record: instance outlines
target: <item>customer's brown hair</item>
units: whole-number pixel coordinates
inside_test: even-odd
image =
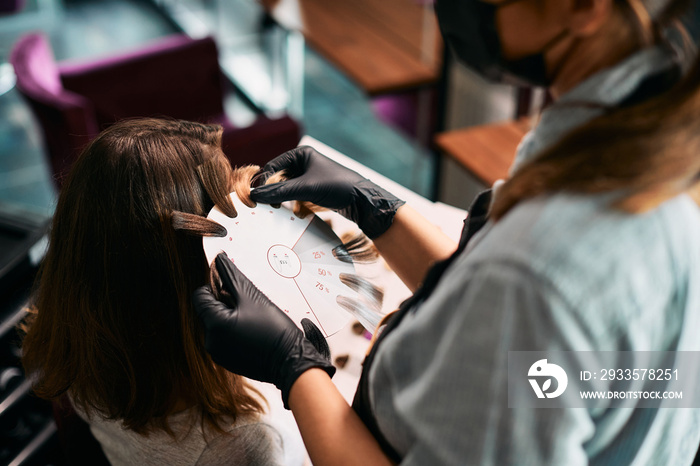
[[[50,244],[40,272],[23,343],[22,361],[38,396],[52,400],[68,392],[74,403],[88,414],[122,421],[125,427],[143,434],[156,427],[171,432],[166,418],[184,405],[200,409],[203,422],[220,430],[226,420],[262,412],[262,397],[241,378],[216,365],[204,349],[202,329],[191,307],[191,292],[209,281],[209,269],[199,237],[182,233],[193,223],[215,235],[222,227],[204,218],[215,202],[228,214],[236,215],[228,195],[233,185],[232,169],[220,148],[221,127],[178,121],[146,119],[119,122],[101,133],[79,156],[60,193],[50,236]]]
[[[690,70],[674,88],[641,104],[608,112],[568,134],[529,163],[523,166],[500,188],[492,209],[492,217],[497,220],[520,202],[542,194],[564,191],[576,193],[620,193],[614,205],[622,210],[634,213],[646,211],[673,197],[697,187],[700,180],[700,55]],[[677,23],[681,14],[691,5],[691,0],[670,0],[654,25],[655,30],[642,35],[639,40],[641,47],[651,37],[658,41],[661,28],[668,24]],[[638,0],[616,0],[617,4],[625,5],[638,13],[647,1]],[[637,26],[643,29],[648,21],[638,20]]]

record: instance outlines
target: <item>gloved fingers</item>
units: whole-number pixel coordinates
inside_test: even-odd
[[[304,189],[304,178],[302,177],[267,185],[260,186],[252,190],[250,195],[252,200],[257,203],[270,204],[277,204],[291,200],[312,200],[307,198],[308,196]]]
[[[311,151],[315,152],[315,150],[308,146],[302,146],[290,150],[276,157],[265,165],[261,172],[261,176],[264,181],[271,175],[281,170],[285,170],[290,177],[297,177],[305,172],[309,157]]]
[[[204,323],[205,327],[209,327],[211,323],[221,322],[223,320],[230,320],[232,316],[232,310],[225,304],[217,300],[209,286],[202,286],[195,290],[192,297],[193,306],[196,314],[200,320]]]
[[[290,163],[288,152],[280,155],[276,157],[264,165],[259,174],[260,179],[264,182],[270,176],[278,171],[285,169],[286,165]]]
[[[330,361],[331,355],[329,346],[325,338],[320,330],[310,319],[304,318],[301,323],[306,339],[309,340],[316,349],[326,360]]]
[[[207,307],[217,301],[210,287],[208,286],[201,286],[194,291],[192,298],[194,309],[198,317],[202,319],[202,314],[205,312]]]
[[[220,279],[222,283],[222,287],[230,294],[236,303],[240,302],[239,297],[243,287],[243,281],[248,281],[247,277],[245,277],[230,259],[225,252],[220,252],[215,259],[215,265]]]
[[[248,303],[254,302],[269,304],[277,308],[245,275],[228,257],[225,253],[220,253],[215,259],[215,264],[221,280],[223,288],[230,293],[237,304],[237,306],[241,306],[243,302]]]

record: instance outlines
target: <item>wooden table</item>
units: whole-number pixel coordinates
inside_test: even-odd
[[[362,87],[370,95],[378,95],[431,84],[438,80],[441,72],[442,44],[436,18],[432,10],[416,0],[261,0],[277,22],[290,29],[300,30],[310,45]]]
[[[522,119],[495,124],[477,126],[440,133],[435,136],[435,144],[442,152],[453,159],[470,172],[486,186],[490,188],[496,180],[506,178],[510,167],[515,157],[517,146],[531,127],[531,122],[527,117]]]

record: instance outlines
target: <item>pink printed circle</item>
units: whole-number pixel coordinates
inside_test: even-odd
[[[300,274],[301,270],[301,262],[297,254],[293,250],[286,246],[277,244],[272,246],[268,249],[267,257],[268,263],[273,270],[279,275],[286,278],[294,278]]]

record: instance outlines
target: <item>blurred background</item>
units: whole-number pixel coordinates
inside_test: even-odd
[[[489,84],[454,61],[444,48],[430,0],[0,0],[0,464],[65,464],[65,457],[58,447],[61,439],[49,406],[33,398],[19,365],[15,325],[24,315],[30,288],[45,246],[45,235],[62,179],[81,147],[101,130],[118,119],[143,116],[163,116],[217,123],[224,126],[224,151],[234,165],[264,162],[296,145],[305,133],[427,198],[466,209],[474,194],[506,174],[518,143],[547,96],[540,90]],[[689,21],[697,38],[697,21]]]

